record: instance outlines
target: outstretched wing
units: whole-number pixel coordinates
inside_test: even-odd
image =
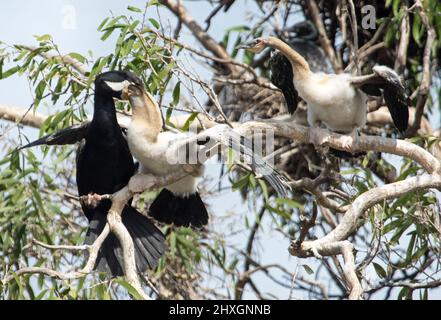
[[[291,62],[282,54],[277,51],[270,59],[269,64],[271,72],[271,81],[275,86],[281,90],[284,96],[287,106],[287,108],[290,114],[294,113],[297,107],[298,101],[298,94],[295,88],[293,83],[294,77]]]
[[[272,166],[253,150],[253,146],[251,141],[238,133],[232,128],[227,125],[219,124],[196,135],[189,136],[184,134],[178,136],[174,135],[170,136],[169,143],[167,149],[171,151],[171,154],[186,158],[174,159],[174,161],[189,161],[191,156],[192,161],[197,161],[197,163],[202,163],[215,154],[210,151],[214,150],[219,151],[217,147],[220,144],[236,151],[243,157],[246,163],[258,176],[262,176],[276,191],[282,197],[287,197],[287,191],[290,187],[283,176]]]
[[[405,89],[397,73],[388,67],[382,66],[375,66],[373,69],[374,73],[370,75],[351,78],[351,84],[359,88],[367,94],[377,96],[381,96],[382,93],[387,106],[389,110],[395,126],[403,133],[408,128],[409,108],[410,102]]]
[[[18,148],[17,150],[23,149],[40,145],[61,145],[74,144],[80,141],[86,137],[87,132],[90,125],[89,121],[74,125],[64,129],[52,133]]]
[[[215,141],[236,151],[242,156],[244,156],[247,163],[256,174],[262,176],[276,191],[281,197],[287,197],[287,189],[291,189],[290,188],[285,179],[278,171],[258,154],[253,149],[252,141],[238,133],[233,129],[226,125],[218,125],[201,133],[194,137],[199,145],[206,143]]]
[[[253,151],[252,142],[248,139],[232,130],[224,134],[223,140],[228,142],[229,147],[243,155],[249,160],[249,164],[252,170],[259,175],[262,175],[264,179],[268,181],[271,185],[281,197],[285,198],[288,196],[287,191],[287,187],[289,188],[284,177],[272,166],[259,155]]]
[[[398,129],[402,132],[406,131],[408,124],[409,112],[408,107],[410,104],[409,98],[406,93],[406,91],[398,75],[393,70],[386,67],[381,66],[377,66],[373,68],[374,73],[375,73],[384,80],[383,96],[388,107],[395,125]]]

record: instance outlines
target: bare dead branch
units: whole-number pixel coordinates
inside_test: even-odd
[[[359,47],[358,40],[358,30],[356,13],[354,4],[352,0],[347,0],[351,15],[350,16],[351,27],[353,36],[352,56],[352,60],[353,58],[356,69],[358,75],[360,72],[359,57],[357,53],[358,53],[358,45]]]
[[[173,12],[182,23],[190,29],[194,35],[205,48],[211,52],[216,56],[221,59],[230,60],[230,57],[223,47],[216,42],[213,38],[206,33],[203,29],[190,15],[187,10],[183,5],[172,0],[162,0],[159,2],[166,6],[169,10]],[[225,65],[232,73],[235,69],[230,65]]]
[[[27,110],[21,107],[18,107],[0,104],[0,118],[5,120],[37,128],[40,128],[44,122],[47,116],[40,113],[35,112],[31,113],[31,112],[26,113]]]
[[[338,59],[334,49],[326,33],[325,27],[320,15],[319,9],[317,4],[315,0],[305,2],[309,12],[311,19],[315,25],[318,31],[319,35],[319,40],[321,45],[332,64],[335,71],[339,74],[342,70],[342,65],[340,60]]]
[[[425,11],[424,7],[420,0],[417,0],[414,5],[416,8],[420,16],[423,23],[427,30],[427,37],[423,57],[423,70],[422,79],[418,91],[418,99],[416,105],[416,110],[415,121],[412,125],[406,132],[406,136],[413,136],[417,131],[420,127],[421,118],[423,117],[426,103],[429,93],[430,85],[432,76],[431,69],[431,57],[432,47],[434,42],[436,38],[436,33],[434,28],[430,23]]]
[[[407,52],[409,44],[410,35],[410,31],[409,16],[406,4],[403,3],[402,6],[404,14],[401,21],[400,30],[400,40],[397,49],[397,54],[394,67],[398,74],[402,74],[405,68],[407,59]]]

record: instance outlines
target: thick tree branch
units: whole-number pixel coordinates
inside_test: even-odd
[[[87,76],[86,75],[89,71],[85,65],[79,61],[69,55],[53,54],[46,52],[39,51],[38,54],[42,57],[48,60],[54,59],[71,66],[78,72],[83,76]],[[32,52],[38,49],[37,47],[26,45],[16,45],[17,48],[21,48]]]
[[[18,107],[0,104],[0,119],[1,119],[13,122],[18,123],[36,128],[40,128],[44,122],[47,117],[47,115],[35,112],[31,112],[25,113],[28,111],[22,107]]]
[[[333,133],[326,129],[305,127],[288,121],[272,120],[250,121],[239,126],[238,131],[246,135],[247,130],[254,130],[262,132],[266,130],[272,130],[276,136],[280,136],[300,142],[305,143],[311,143],[317,146],[328,146],[340,150],[356,153],[362,151],[371,151],[384,152],[398,155],[412,159],[421,165],[427,172],[432,173],[439,170],[440,165],[437,159],[427,151],[420,147],[404,140],[385,138],[377,136],[361,136],[355,141],[349,136]]]
[[[180,2],[176,2],[172,0],[161,0],[160,2],[176,15],[179,20],[187,26],[194,35],[203,46],[217,57],[226,60],[231,60],[231,58],[222,46],[217,43],[212,37],[207,34],[204,30],[191,16],[188,12],[186,8]],[[228,64],[225,66],[232,72],[234,71],[234,67]]]

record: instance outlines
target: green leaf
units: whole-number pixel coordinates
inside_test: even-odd
[[[417,250],[412,257],[412,262],[414,262],[416,261],[424,255],[428,250],[427,246],[423,246]]]
[[[397,16],[399,12],[399,8],[401,0],[393,0],[393,10],[394,16]]]
[[[398,296],[398,300],[402,300],[407,297],[407,296],[409,292],[409,288],[407,287],[403,287]]]
[[[424,288],[424,292],[423,295],[422,300],[428,300],[428,288],[426,288],[425,290]]]
[[[41,80],[38,84],[35,90],[36,98],[36,99],[40,100],[42,97],[44,93],[44,91],[46,87],[46,82],[43,80]]]
[[[412,225],[412,222],[409,218],[408,220],[402,221],[402,225],[401,226],[397,228],[397,230],[390,240],[390,243],[398,243],[403,233]]]
[[[151,24],[157,29],[160,29],[160,25],[159,22],[152,18],[150,18],[148,19]]]
[[[170,121],[173,111],[173,106],[169,106],[171,107],[167,108],[166,115],[166,117],[165,117],[167,125],[169,125],[173,127],[175,127]]]
[[[173,91],[172,95],[173,97],[173,103],[175,106],[178,105],[180,97],[180,86],[181,82],[179,80],[178,82],[174,88]]]
[[[308,265],[304,264],[302,266],[305,271],[310,275],[314,274],[314,272]]]
[[[50,125],[52,128],[56,128],[60,122],[66,118],[71,112],[71,110],[69,109],[65,110],[64,110],[56,114],[54,118],[52,120],[50,124]]]
[[[49,289],[45,289],[41,291],[35,298],[35,300],[42,300],[46,294],[48,290]]]
[[[378,276],[382,278],[386,278],[387,276],[387,274],[385,270],[378,264],[374,262],[373,261],[373,265],[376,272]]]
[[[72,52],[71,53],[67,54],[71,57],[77,60],[82,63],[84,63],[88,60],[85,57],[78,53]]]
[[[0,75],[0,79],[5,79],[12,75],[18,71],[20,70],[20,66],[16,65],[18,66],[15,66],[4,72],[1,72]]]
[[[277,204],[283,205],[287,205],[288,207],[301,209],[302,207],[303,209],[303,205],[298,202],[291,199],[283,198],[279,198],[275,199],[275,201]]]
[[[39,36],[35,36],[36,40],[40,42],[46,42],[52,40],[52,39],[51,35],[47,34],[46,34]]]
[[[382,228],[382,235],[384,235],[400,226],[402,222],[401,219],[396,219],[386,225]]]
[[[419,46],[421,46],[421,37],[423,33],[424,27],[423,23],[422,25],[421,17],[417,14],[416,14],[413,16],[412,33],[413,38],[418,45]]]
[[[406,260],[409,261],[411,259],[414,246],[416,237],[416,233],[413,233],[409,242],[408,249],[407,247],[406,254]]]
[[[150,0],[147,5],[148,6],[160,5],[160,2],[157,0]]]
[[[140,22],[139,20],[135,20],[131,25],[130,23],[129,30],[132,32],[134,32],[136,28],[139,24]]]
[[[15,272],[12,274],[19,289],[19,292],[18,297],[20,298],[24,298],[23,293],[23,287],[21,283],[20,279],[16,273]]]
[[[120,278],[119,278],[114,281],[126,289],[127,289],[128,293],[137,300],[144,300],[142,296],[139,293],[131,284],[124,280]]]
[[[266,202],[270,201],[269,200],[268,188],[265,181],[261,179],[258,179],[258,182],[261,188],[262,192],[263,195]]]
[[[199,113],[197,112],[193,112],[187,119],[182,128],[183,131],[188,131],[192,122],[195,120]]]
[[[126,8],[130,11],[138,13],[142,13],[144,11],[139,8],[134,6],[129,6]]]
[[[102,31],[102,30],[104,26],[107,22],[109,19],[109,17],[106,17],[101,23],[98,27],[97,29],[98,31]]]
[[[92,68],[91,73],[90,71],[89,77],[87,83],[89,85],[94,81],[95,77],[95,75],[100,73],[103,68],[108,62],[111,57],[109,56],[105,57],[101,57],[97,60]]]

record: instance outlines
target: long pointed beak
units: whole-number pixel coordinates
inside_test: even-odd
[[[128,80],[124,85],[124,86],[121,91],[121,100],[129,100],[131,93],[130,87],[134,86],[136,85],[132,82],[128,82]]]
[[[248,41],[250,42],[246,42],[239,44],[240,45],[236,46],[236,49],[245,49],[245,50],[253,48],[255,46],[255,42],[253,41]]]
[[[123,100],[129,100],[129,99],[133,94],[137,92],[137,89],[144,90],[145,90],[142,84],[137,84],[132,82],[125,86],[122,91],[121,98]]]

